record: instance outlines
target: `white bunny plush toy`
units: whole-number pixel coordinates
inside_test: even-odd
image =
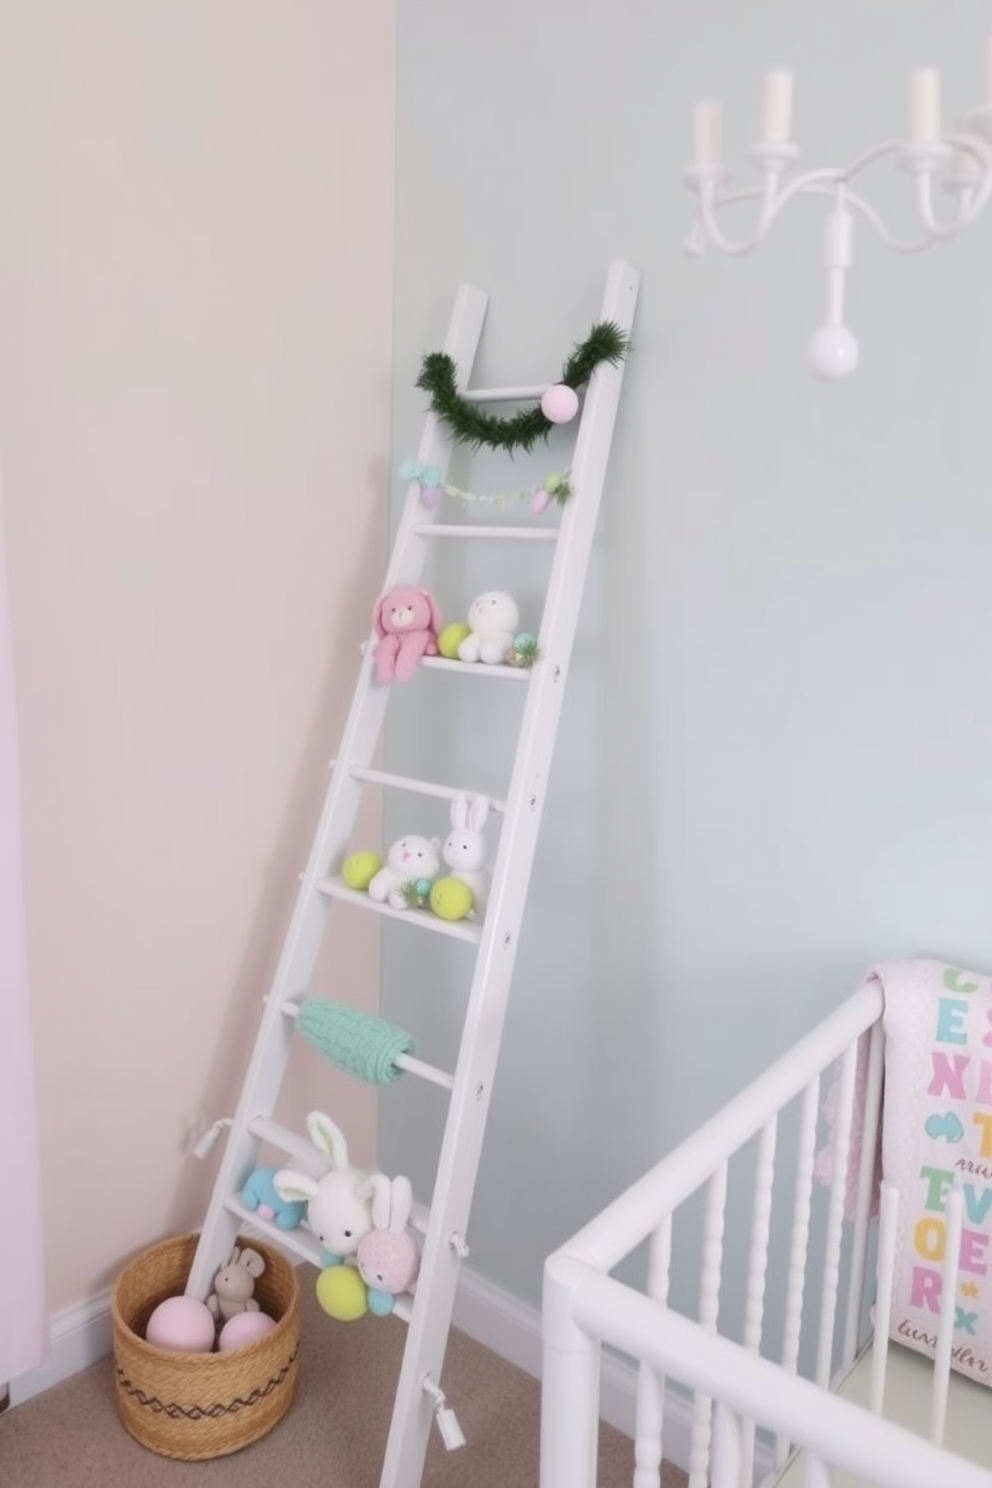
[[[391,1180],[379,1173],[373,1178],[374,1194],[372,1205],[373,1228],[359,1243],[356,1258],[359,1271],[368,1289],[367,1299],[370,1312],[383,1317],[392,1311],[395,1295],[409,1289],[419,1273],[420,1251],[416,1241],[407,1228],[412,1206],[412,1188],[408,1178],[399,1175]]]
[[[306,1121],[312,1142],[330,1159],[331,1169],[318,1178],[290,1169],[281,1169],[274,1175],[273,1184],[279,1196],[287,1202],[307,1201],[307,1225],[322,1247],[322,1262],[325,1267],[338,1264],[357,1250],[359,1243],[372,1227],[371,1203],[374,1192],[372,1176],[349,1165],[347,1144],[344,1135],[332,1120],[322,1112],[311,1112]]]
[[[458,645],[458,659],[467,662],[481,662],[493,665],[503,663],[513,643],[520,616],[518,607],[511,595],[503,591],[487,591],[477,596],[469,606],[466,619],[471,631]]]
[[[489,801],[487,797],[478,795],[471,798],[459,792],[452,800],[451,813],[451,828],[442,846],[442,857],[449,870],[449,876],[466,884],[472,894],[472,914],[481,919],[485,912],[490,884],[490,875],[486,866],[487,846],[483,831],[489,812]]]

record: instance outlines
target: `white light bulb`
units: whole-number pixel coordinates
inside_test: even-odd
[[[832,381],[841,379],[851,374],[858,365],[860,353],[857,340],[845,326],[838,324],[829,324],[820,328],[811,339],[807,353],[807,363],[813,374],[822,380]]]

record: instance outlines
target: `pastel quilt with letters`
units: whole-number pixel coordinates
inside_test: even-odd
[[[954,1303],[953,1368],[982,1383],[992,1385],[992,1278],[989,1271],[992,1224],[992,978],[930,959],[879,966],[870,975],[881,981],[884,997],[885,1054],[881,1162],[883,1176],[898,1187],[900,1196],[891,1332],[895,1341],[932,1357],[935,1349],[947,1231],[946,1202],[952,1187],[960,1191],[963,1203],[963,1229]]]

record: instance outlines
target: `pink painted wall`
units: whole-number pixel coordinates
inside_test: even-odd
[[[123,1259],[150,1240],[198,1224],[213,1170],[186,1152],[193,1127],[231,1111],[341,728],[384,556],[392,262],[394,4],[244,0],[137,5],[130,0],[22,0],[0,13],[0,414],[22,764],[27,891],[50,1306],[56,1310],[109,1286]],[[321,1103],[340,1117],[360,1158],[374,1143],[372,1099],[312,1057],[298,1060],[293,1109]],[[373,927],[356,925],[326,961],[320,986],[374,1007],[377,957]]]

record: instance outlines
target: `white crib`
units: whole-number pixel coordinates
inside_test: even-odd
[[[954,1312],[945,1306],[938,1325],[935,1361],[888,1340],[894,1189],[883,1183],[879,1220],[872,1220],[875,1145],[883,1080],[882,992],[869,983],[550,1257],[544,1270],[541,1488],[594,1488],[603,1346],[637,1365],[634,1488],[658,1488],[662,1455],[688,1466],[690,1488],[983,1488],[992,1488],[992,1391],[950,1369]],[[845,1218],[847,1155],[851,1148],[857,1046],[864,1033],[870,1040],[865,1122],[853,1217]],[[840,1062],[839,1098],[832,1136],[833,1174],[828,1186],[814,1180],[815,1154],[824,1141],[823,1101]],[[944,1296],[954,1297],[960,1202],[950,1205]],[[687,1300],[675,1295],[675,1283],[698,1257],[698,1277]],[[744,1247],[724,1247],[726,1232],[748,1235]]]

